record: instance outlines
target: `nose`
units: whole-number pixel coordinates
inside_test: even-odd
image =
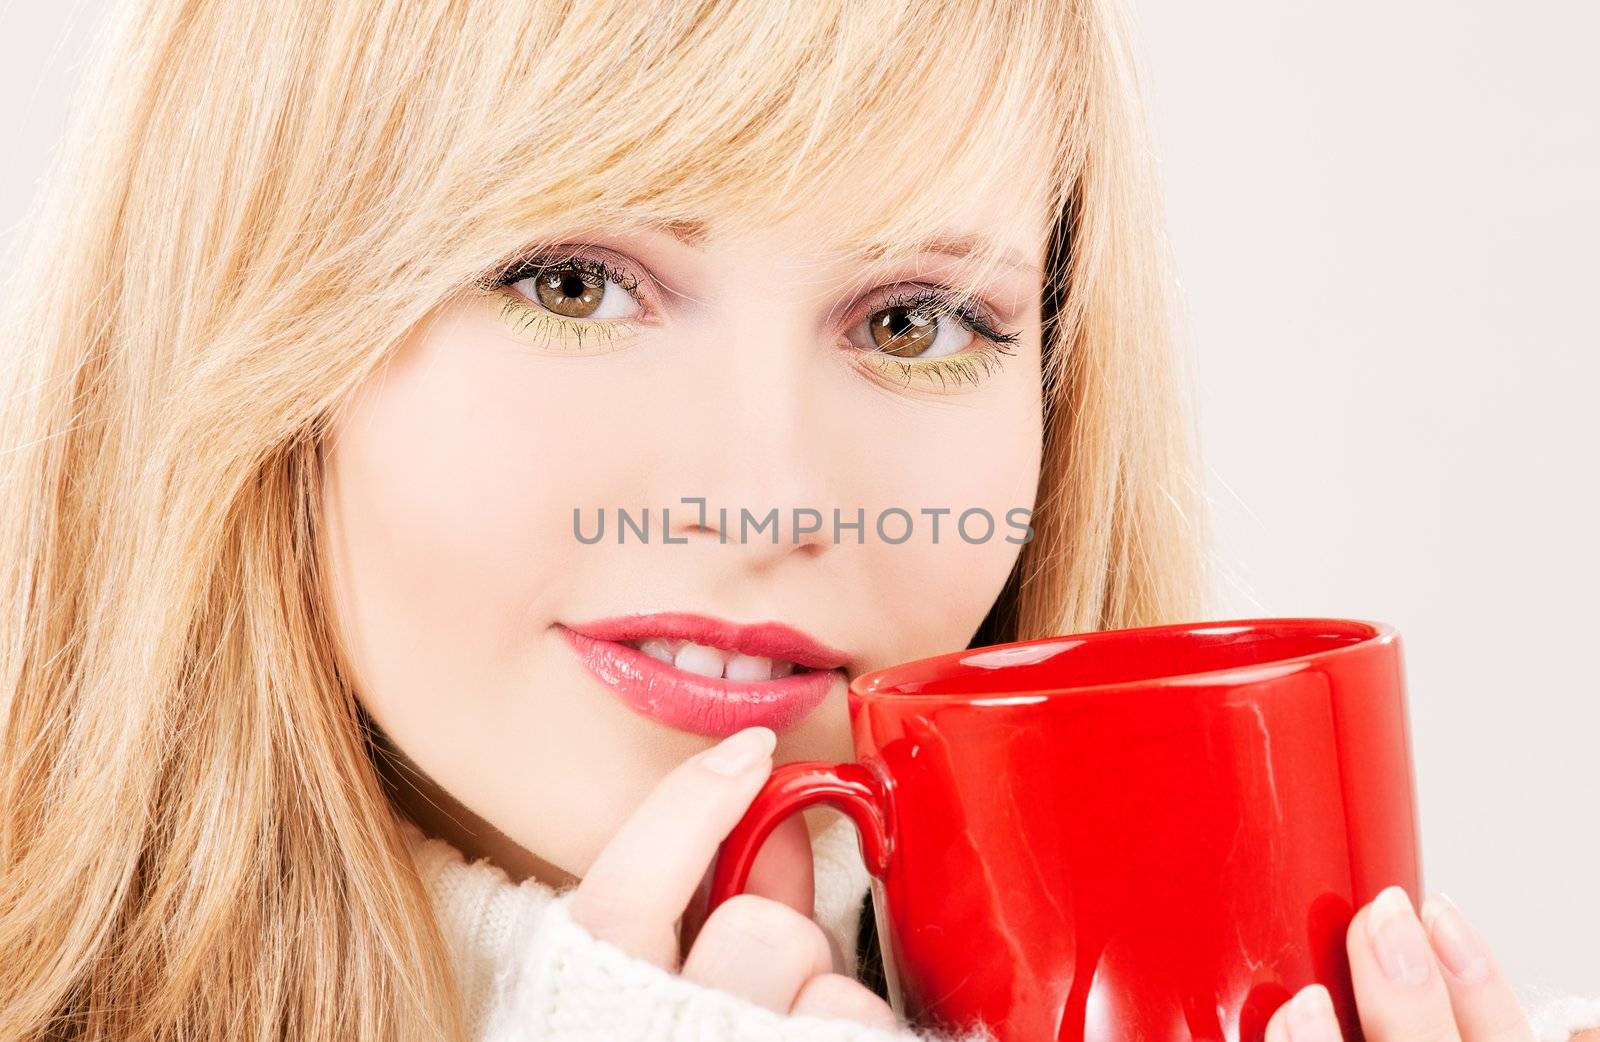
[[[660,487],[671,505],[673,537],[710,538],[779,556],[795,553],[816,557],[832,544],[834,511],[853,516],[839,501],[845,446],[840,416],[824,408],[829,378],[837,368],[825,353],[831,345],[801,339],[790,325],[756,341],[737,337],[697,359],[691,385],[676,403],[681,421],[664,434],[670,447],[660,458],[672,461],[661,469]]]

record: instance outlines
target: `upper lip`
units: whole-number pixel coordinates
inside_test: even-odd
[[[742,624],[696,613],[668,612],[664,613],[639,613],[566,624],[567,628],[594,639],[622,642],[652,638],[679,639],[736,653],[789,661],[809,669],[826,670],[844,667],[850,662],[848,655],[784,624],[772,621]]]

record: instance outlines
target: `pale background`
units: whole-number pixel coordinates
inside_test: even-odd
[[[1600,995],[1600,586],[1599,410],[1600,76],[1595,73],[1600,9],[1588,3],[1362,2],[1135,0],[1146,44],[1158,144],[1201,386],[1201,420],[1220,537],[1232,569],[1233,613],[1339,615],[1386,620],[1400,627],[1407,652],[1427,887],[1448,891],[1488,936],[1518,982]],[[0,230],[9,236],[56,136],[83,44],[104,4],[25,1],[0,7]]]
[[[1395,623],[1406,650],[1426,887],[1446,891],[1489,939],[1513,980],[1600,996],[1600,332],[1600,61],[1600,6],[1575,0],[1387,2],[1137,0],[1172,232],[1198,364],[1202,432],[1220,541],[1235,569],[1234,613],[1354,616]]]

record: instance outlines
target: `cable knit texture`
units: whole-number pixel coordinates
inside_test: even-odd
[[[1519,1000],[1528,1016],[1536,1042],[1566,1042],[1573,1034],[1593,1029],[1600,1030],[1600,996],[1584,996],[1568,994],[1537,985],[1513,985]]]
[[[963,1036],[911,1030],[885,1031],[834,1018],[780,1015],[730,993],[693,983],[594,937],[568,914],[572,889],[558,891],[533,879],[517,884],[487,860],[468,864],[459,850],[405,822],[403,826],[421,878],[435,908],[456,970],[468,1024],[477,1042],[939,1042],[992,1042],[993,1036],[976,1024]],[[851,821],[828,807],[806,811],[815,857],[815,913],[817,921],[835,937],[852,973],[861,906],[870,884]],[[1567,1042],[1575,1032],[1600,1027],[1600,998],[1575,996],[1531,986],[1516,988],[1538,1042]]]

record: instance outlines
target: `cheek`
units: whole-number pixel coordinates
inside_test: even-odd
[[[483,818],[570,871],[587,863],[599,824],[617,819],[647,786],[652,768],[649,757],[620,755],[638,722],[581,683],[575,664],[549,661],[552,645],[545,627],[577,591],[593,584],[594,549],[578,543],[571,526],[575,504],[615,504],[638,455],[586,440],[607,413],[605,382],[550,379],[551,358],[534,359],[522,345],[494,335],[470,315],[442,318],[400,348],[384,371],[365,384],[329,440],[324,502],[332,613],[360,699],[377,724],[422,772]]]
[[[388,366],[361,390],[330,441],[326,497],[332,577],[341,629],[365,695],[379,719],[390,703],[440,698],[439,685],[448,684],[456,722],[480,707],[487,718],[511,708],[510,695],[553,605],[576,582],[580,545],[572,535],[572,509],[576,503],[605,502],[618,478],[598,471],[576,434],[591,425],[602,405],[570,392],[555,393],[519,347],[447,316],[402,346]]]
[[[1000,593],[1023,547],[1037,490],[1041,459],[1041,428],[1038,398],[1028,387],[1014,385],[987,396],[974,395],[970,407],[953,406],[923,416],[917,426],[918,436],[893,453],[873,458],[879,508],[900,507],[912,516],[913,537],[895,546],[883,541],[873,529],[875,512],[869,508],[866,545],[848,549],[863,556],[863,572],[872,576],[873,617],[883,629],[875,649],[881,666],[964,647]],[[896,539],[905,532],[906,519],[896,514],[883,520],[888,535]]]

